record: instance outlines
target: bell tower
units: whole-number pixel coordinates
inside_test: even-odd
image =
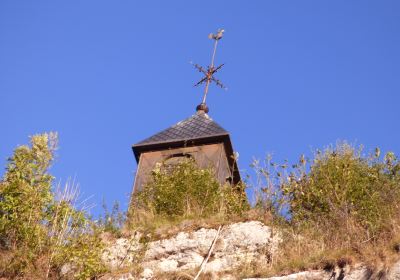
[[[241,180],[229,133],[212,119],[208,114],[209,109],[206,103],[206,99],[210,83],[214,82],[218,87],[225,88],[223,84],[213,76],[225,64],[215,67],[214,62],[218,42],[222,37],[225,30],[219,29],[216,34],[210,34],[209,38],[214,40],[214,47],[210,66],[205,69],[197,64],[193,66],[205,76],[194,86],[198,86],[204,83],[205,87],[202,101],[196,108],[195,114],[158,133],[135,144],[132,147],[138,166],[133,189],[133,195],[137,192],[141,190],[148,181],[152,170],[159,164],[173,165],[185,158],[191,157],[200,168],[207,168],[211,166],[215,171],[215,175],[218,181],[222,184],[226,183],[237,184]]]

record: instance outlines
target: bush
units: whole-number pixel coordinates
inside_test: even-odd
[[[291,170],[286,164],[280,165],[270,164],[278,167],[272,172],[263,168],[257,168],[258,173],[264,175],[270,183],[263,189],[264,193],[275,194],[266,196],[264,203],[280,209],[287,209],[286,215],[293,225],[306,226],[324,225],[323,228],[335,228],[352,227],[357,228],[370,237],[389,231],[393,221],[398,219],[400,196],[400,164],[393,153],[388,153],[383,159],[378,148],[374,155],[363,156],[361,148],[357,149],[345,143],[341,143],[334,148],[327,148],[324,152],[317,151],[313,160],[307,160],[303,155],[297,164],[293,165]]]
[[[54,257],[54,267],[62,268],[65,264],[72,270],[68,274],[70,279],[83,279],[81,280],[91,279],[95,276],[102,275],[106,270],[101,260],[101,255],[103,251],[104,247],[100,236],[102,231],[93,224],[87,224],[84,233],[81,232],[68,236],[66,242],[60,246],[57,253]]]
[[[13,156],[9,160],[6,173],[3,179],[0,183],[0,243],[3,247],[16,249],[16,247],[27,246],[38,249],[42,247],[44,240],[42,237],[45,233],[41,222],[50,218],[49,207],[52,201],[51,189],[52,185],[53,177],[47,173],[49,167],[53,158],[53,152],[55,148],[55,137],[50,137],[47,135],[38,135],[31,138],[32,147],[25,146],[21,146],[16,149]]]
[[[248,205],[244,191],[244,187],[241,185],[234,187],[229,185],[221,186],[217,180],[212,169],[200,169],[192,159],[188,159],[171,168],[165,168],[161,165],[158,165],[151,175],[150,183],[146,184],[141,192],[137,194],[134,200],[133,211],[137,210],[144,209],[164,218],[189,217],[207,217],[211,215],[218,214],[224,215],[239,214],[248,208]]]
[[[303,154],[297,163],[290,166],[286,160],[283,164],[275,164],[269,156],[263,166],[257,160],[253,165],[258,176],[257,181],[261,190],[256,205],[272,211],[274,224],[282,238],[280,248],[271,265],[262,271],[263,275],[286,274],[308,269],[324,269],[353,263],[361,263],[372,270],[391,267],[398,259],[398,246],[400,238],[399,234],[400,222],[400,163],[394,154],[390,152],[382,157],[378,148],[374,153],[364,155],[361,148],[356,148],[346,143],[340,143],[335,147],[330,147],[322,151],[316,151],[312,159],[307,159]]]
[[[104,268],[100,260],[101,250],[101,244],[92,223],[83,210],[79,211],[74,208],[74,203],[77,198],[77,188],[68,184],[56,199],[53,189],[53,177],[48,172],[53,159],[57,141],[57,134],[48,134],[36,135],[31,138],[31,146],[21,146],[16,149],[7,166],[6,172],[0,183],[0,252],[3,257],[0,263],[0,276],[23,279],[34,279],[36,274],[39,278],[53,276],[58,279],[58,273],[64,264],[74,265],[77,269],[73,275],[74,279],[86,279],[102,272]]]
[[[323,153],[318,153],[310,168],[310,172],[301,178],[284,185],[285,194],[289,196],[292,216],[294,222],[299,223],[309,220],[316,223],[331,222],[337,226],[349,226],[349,222],[355,222],[365,229],[372,236],[384,230],[398,214],[398,205],[400,201],[400,178],[398,170],[399,163],[385,160],[381,161],[377,156],[362,157],[361,149],[357,150],[348,145],[344,144],[334,149],[328,149]]]

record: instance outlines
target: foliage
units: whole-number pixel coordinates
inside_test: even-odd
[[[400,164],[393,153],[389,153],[381,160],[378,148],[374,155],[363,156],[361,148],[357,149],[345,143],[341,143],[335,148],[330,147],[323,152],[317,151],[313,160],[309,161],[302,155],[298,164],[293,165],[291,170],[286,164],[278,166],[274,173],[264,168],[258,168],[258,172],[268,178],[269,184],[263,188],[263,193],[274,194],[266,196],[266,203],[282,209],[288,208],[292,223],[299,225],[316,224],[327,224],[331,226],[348,226],[351,222],[365,229],[367,233],[373,235],[385,229],[385,225],[389,224],[393,219],[398,218],[398,205],[400,201]]]
[[[93,224],[88,224],[85,228],[85,234],[80,233],[69,236],[64,245],[60,248],[59,252],[55,258],[54,262],[56,266],[61,267],[66,264],[71,268],[72,276],[73,279],[81,279],[83,280],[91,278],[96,275],[100,275],[106,271],[105,267],[101,261],[101,257],[104,247],[100,237],[101,231]]]
[[[25,146],[21,146],[16,149],[13,156],[9,160],[6,173],[0,184],[0,239],[1,245],[9,248],[24,247],[26,246],[39,249],[44,246],[44,239],[40,237],[43,236],[44,232],[41,222],[50,218],[49,207],[52,200],[51,189],[53,177],[47,173],[49,167],[53,158],[53,153],[55,146],[55,137],[51,135],[32,136],[32,147]]]
[[[234,187],[229,185],[221,186],[216,179],[212,169],[200,169],[192,159],[187,159],[171,168],[165,169],[162,165],[158,165],[151,175],[151,181],[144,188],[141,192],[136,195],[134,203],[136,209],[144,209],[153,213],[158,216],[174,218],[179,217],[205,217],[217,214],[229,215],[236,214],[240,214],[249,207],[244,192],[244,187],[241,185]]]
[[[106,204],[104,200],[103,201],[103,208],[104,212],[103,216],[101,216],[98,222],[98,224],[102,227],[105,232],[109,232],[113,234],[118,236],[121,235],[121,230],[125,222],[126,217],[124,212],[121,211],[118,201],[115,201],[111,210],[111,213],[108,209]]]
[[[341,145],[334,150],[328,149],[323,153],[317,154],[308,174],[299,180],[293,180],[284,185],[285,194],[290,198],[290,206],[294,221],[298,223],[308,219],[317,223],[329,220],[341,226],[348,226],[348,222],[352,220],[360,225],[371,234],[375,234],[383,230],[385,226],[391,222],[399,210],[397,206],[400,201],[400,181],[399,164],[389,153],[382,162],[377,156],[371,157],[362,157],[361,150],[356,150],[348,145]],[[390,161],[386,160],[390,157]]]
[[[73,278],[78,279],[85,279],[89,276],[94,276],[104,269],[100,261],[101,246],[100,241],[95,232],[90,226],[90,221],[83,210],[76,210],[74,204],[78,195],[77,188],[67,184],[62,193],[58,188],[58,193],[53,192],[52,188],[54,179],[48,172],[54,157],[57,141],[57,135],[52,133],[32,136],[31,138],[31,146],[21,146],[16,149],[7,166],[5,175],[0,182],[0,251],[5,257],[0,264],[0,276],[25,278],[26,277],[32,278],[35,273],[42,276],[56,275],[63,264],[80,264]]]
[[[276,164],[269,155],[262,166],[258,160],[253,163],[257,176],[256,183],[260,190],[255,208],[262,208],[273,213],[273,223],[283,240],[277,253],[271,261],[271,265],[262,269],[247,272],[246,276],[257,274],[268,276],[291,273],[309,269],[324,269],[359,262],[371,268],[387,268],[398,261],[398,249],[400,222],[400,163],[392,151],[381,157],[379,148],[373,153],[364,155],[361,147],[357,148],[345,143],[338,143],[336,147],[329,147],[322,151],[316,151],[313,158],[309,159],[302,155],[297,163],[290,166],[286,160],[283,164]]]
[[[378,148],[374,154],[363,155],[361,148],[355,148],[345,143],[316,152],[312,160],[301,155],[298,163],[290,166],[286,160],[283,164],[275,164],[268,155],[264,167],[257,160],[252,165],[257,175],[256,181],[260,189],[254,208],[250,212],[243,184],[235,186],[219,184],[212,169],[200,169],[191,158],[167,169],[159,164],[151,175],[151,180],[133,199],[129,222],[140,221],[144,214],[151,217],[150,223],[155,227],[155,218],[165,219],[170,225],[173,220],[188,219],[199,221],[204,218],[220,217],[233,221],[238,216],[243,217],[255,209],[258,215],[260,209],[272,217],[283,240],[279,253],[273,256],[270,266],[263,268],[265,274],[287,273],[306,268],[322,268],[326,265],[345,260],[349,263],[355,258],[366,263],[377,258],[387,261],[399,257],[389,248],[399,244],[400,214],[400,162],[391,151],[382,157]],[[100,257],[104,248],[100,238],[103,231],[120,234],[125,218],[116,202],[110,212],[104,203],[105,213],[97,225],[89,219],[84,209],[77,209],[76,204],[79,193],[77,187],[67,182],[62,191],[60,187],[54,188],[54,179],[49,172],[57,144],[57,136],[53,134],[44,134],[31,137],[31,145],[18,147],[8,161],[6,172],[0,182],[0,277],[24,279],[41,279],[45,276],[54,279],[86,279],[96,277],[106,271]],[[68,274],[60,275],[61,267],[68,268]],[[144,232],[145,239],[149,236]]]

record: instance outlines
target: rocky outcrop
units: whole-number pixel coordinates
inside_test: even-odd
[[[273,232],[271,228],[257,221],[249,221],[224,226],[219,233],[215,228],[202,228],[194,231],[180,232],[170,238],[144,243],[138,241],[144,237],[138,232],[130,238],[120,238],[116,240],[110,240],[106,250],[103,255],[103,259],[113,273],[102,278],[102,280],[130,280],[139,279],[144,280],[161,279],[157,276],[167,273],[176,273],[190,271],[192,275],[199,270],[203,264],[204,272],[215,276],[210,279],[223,279],[227,280],[242,279],[233,274],[237,267],[240,271],[240,266],[253,265],[261,267],[268,264],[277,252],[278,246],[281,241],[279,234]],[[318,270],[304,271],[288,275],[266,278],[249,278],[245,280],[293,280],[297,279],[306,280],[365,280],[369,279],[400,280],[400,261],[387,269],[376,269],[372,270],[361,264],[350,266],[337,267],[329,271],[325,270]],[[140,276],[135,278],[134,268],[140,268],[141,272]],[[114,273],[124,271],[121,275]],[[191,279],[191,278],[179,278],[175,279]],[[211,250],[213,242],[215,244]],[[208,255],[209,259],[205,262]]]
[[[181,232],[172,238],[149,242],[145,244],[139,242],[140,234],[136,234],[129,239],[125,238],[118,239],[109,244],[103,255],[103,259],[112,270],[117,270],[123,267],[130,267],[139,263],[144,270],[141,278],[150,279],[154,273],[175,272],[199,269],[207,255],[210,253],[210,257],[208,261],[204,266],[204,272],[211,272],[216,273],[233,269],[245,263],[257,263],[261,265],[267,263],[277,249],[279,241],[279,237],[273,234],[272,229],[257,221],[251,221],[227,225],[222,228],[217,237],[217,229],[210,229],[202,228],[193,232]],[[212,252],[209,252],[214,239],[216,239]],[[131,279],[125,275],[124,278],[115,278],[118,279]]]
[[[219,272],[233,269],[244,261],[249,261],[266,262],[268,257],[276,251],[277,241],[273,236],[270,228],[259,222],[254,222],[238,223],[227,226],[222,229],[212,253],[212,257],[205,266],[205,271]],[[166,272],[184,270],[191,270],[199,267],[208,253],[211,245],[217,233],[217,229],[201,229],[191,233],[182,232],[170,239],[152,242],[149,246],[144,259],[143,266],[152,269]]]
[[[349,266],[346,266],[342,268],[337,268],[331,271],[320,270],[306,271],[296,273],[288,275],[278,277],[260,278],[248,278],[243,280],[367,280],[371,279],[392,280],[400,280],[400,262],[396,262],[390,269],[376,269],[373,271],[367,267],[362,265],[357,265],[353,267]]]

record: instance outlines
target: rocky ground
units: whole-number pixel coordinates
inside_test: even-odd
[[[123,238],[111,241],[102,258],[114,272],[128,270],[137,264],[140,257],[140,264],[143,269],[142,279],[150,279],[156,274],[199,270],[203,263],[203,272],[215,274],[232,270],[247,263],[257,263],[261,265],[267,263],[277,249],[279,238],[273,234],[272,229],[257,221],[250,221],[226,225],[219,230],[202,228],[193,232],[181,232],[172,238],[144,243],[140,243],[140,234],[136,234],[129,239]],[[127,272],[117,277],[109,276],[102,279],[134,279],[131,273]],[[209,260],[205,261],[209,254]]]
[[[362,265],[357,265],[353,267],[348,266],[341,268],[337,268],[331,271],[318,270],[310,271],[305,271],[284,276],[277,277],[263,278],[248,278],[243,280],[295,280],[299,279],[306,280],[360,280],[375,279],[396,280],[400,279],[400,261],[388,269],[373,271]]]
[[[234,271],[247,265],[260,266],[266,265],[276,253],[281,240],[279,234],[273,233],[271,228],[257,221],[250,221],[227,225],[219,229],[209,228],[211,229],[202,228],[194,231],[180,232],[169,238],[155,241],[143,242],[143,237],[139,232],[128,238],[121,238],[107,241],[108,245],[103,255],[103,259],[110,269],[111,273],[101,278],[101,280],[128,280],[139,279],[143,280],[158,279],[168,279],[167,273],[178,275],[188,271],[193,275],[201,269],[203,274],[208,274],[210,279],[223,279],[228,280],[241,279],[239,275],[235,275]],[[292,280],[296,279],[315,280],[358,280],[371,279],[400,280],[400,261],[390,268],[373,271],[362,265],[337,267],[329,271],[319,270],[305,271],[284,276],[265,278],[249,278],[245,280]],[[193,279],[193,277],[183,276],[178,279]],[[140,277],[135,277],[137,270],[141,271]]]

